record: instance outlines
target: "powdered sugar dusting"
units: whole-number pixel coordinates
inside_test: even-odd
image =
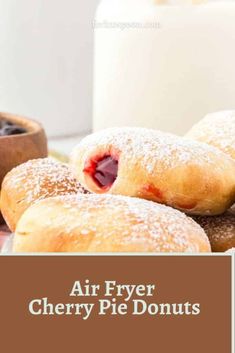
[[[137,159],[148,174],[153,174],[157,169],[158,162],[161,161],[161,170],[167,169],[189,164],[201,165],[202,166],[209,165],[216,169],[223,168],[223,165],[217,164],[218,158],[215,163],[215,156],[224,160],[224,154],[212,146],[158,131],[141,128],[112,128],[99,132],[95,133],[85,138],[74,151],[74,156],[82,149],[85,153],[86,157],[94,152],[98,146],[100,148],[114,148],[121,151],[125,156],[125,160],[126,164],[133,168]]]
[[[46,158],[44,159],[38,159],[27,162],[13,169],[7,176],[4,182],[4,187],[8,188],[8,190],[16,190],[16,194],[20,195],[21,199],[16,201],[30,203],[53,196],[59,195],[81,193],[85,193],[84,189],[74,177],[67,166],[50,158]]]
[[[192,128],[187,135],[188,137],[193,138],[197,140],[203,141],[209,144],[217,147],[235,159],[235,111],[222,111],[224,112],[219,112],[207,115],[206,117]]]
[[[145,248],[150,248],[157,252],[200,252],[200,245],[204,244],[204,249],[209,247],[208,239],[199,225],[182,213],[166,206],[140,199],[114,195],[102,195],[92,194],[90,195],[66,196],[48,200],[42,207],[46,207],[48,218],[44,220],[48,222],[47,226],[51,226],[55,225],[69,236],[73,237],[76,232],[85,237],[92,234],[94,235],[87,251],[94,247],[101,246],[101,250],[106,247],[106,242],[111,242],[121,244],[123,248],[127,247],[132,244],[145,244]],[[57,218],[51,224],[50,210],[53,214],[54,204],[59,205]]]

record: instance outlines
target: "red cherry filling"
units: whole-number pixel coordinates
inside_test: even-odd
[[[104,189],[110,188],[115,181],[117,177],[118,171],[118,159],[110,155],[107,155],[103,157],[98,159],[93,159],[88,162],[84,169],[84,172],[90,175],[98,186],[101,188],[106,188]]]

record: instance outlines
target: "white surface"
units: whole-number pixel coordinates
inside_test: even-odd
[[[79,143],[84,136],[85,135],[79,135],[77,136],[76,136],[68,138],[50,139],[49,142],[49,149],[69,156],[75,146]]]
[[[0,0],[0,110],[16,113],[39,119],[45,126],[49,135],[61,135],[72,134],[86,131],[91,128],[92,108],[92,77],[93,55],[93,18],[98,0]]]
[[[12,235],[7,236],[2,248],[0,252],[2,254],[8,254],[12,252],[13,248],[13,244],[14,234],[10,234]]]
[[[154,4],[154,0],[103,0],[98,10],[96,21],[105,27],[96,29],[95,70],[94,127],[97,130],[108,127],[128,125],[156,128],[181,134],[185,132],[197,121],[204,117],[207,113],[235,108],[234,94],[235,90],[235,19],[235,1],[218,2],[199,5],[167,6]],[[140,24],[159,24],[161,28],[143,28],[135,27],[135,23]],[[118,24],[127,24],[126,28],[117,28]]]

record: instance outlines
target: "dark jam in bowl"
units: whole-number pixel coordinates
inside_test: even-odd
[[[10,136],[14,135],[23,134],[27,133],[27,130],[24,128],[12,122],[8,121],[4,119],[0,119],[0,137],[3,136]]]

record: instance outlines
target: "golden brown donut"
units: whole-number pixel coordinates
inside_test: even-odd
[[[229,212],[235,216],[235,205],[233,205],[229,210]]]
[[[228,155],[235,160],[235,111],[223,111],[214,113],[208,115],[198,123],[194,125],[190,131],[186,135],[187,138],[193,139],[202,142],[206,143],[219,149]],[[233,212],[235,212],[235,205],[233,208]]]
[[[89,195],[78,195],[59,197],[46,199],[36,203],[29,208],[21,218],[17,226],[14,244],[14,252],[184,252],[188,253],[201,252],[210,252],[210,246],[207,236],[199,225],[184,214],[169,207],[157,204],[149,201],[121,196],[93,194]]]
[[[158,131],[139,128],[114,128],[98,132],[87,137],[76,147],[71,156],[71,165],[74,173],[78,178],[83,186],[94,193],[104,193],[119,194],[147,199],[171,206],[190,214],[205,215],[221,214],[235,202],[235,162],[219,150],[211,146]]]
[[[194,217],[195,221],[204,229],[206,233],[209,238],[213,252],[224,252],[234,247],[235,247],[235,216],[228,212],[226,214],[214,217]]]
[[[215,147],[227,154],[235,160],[235,111],[221,111],[223,112],[218,112],[208,115],[198,123],[194,125],[190,131],[186,135],[186,137],[202,142],[206,143]]]
[[[21,216],[30,205],[36,201],[53,196],[70,194],[83,193],[84,190],[72,174],[67,166],[54,160],[49,158],[38,159],[27,162],[15,168],[5,176],[2,186],[0,203],[1,205],[1,211],[6,222],[11,230],[14,231],[17,223]]]

